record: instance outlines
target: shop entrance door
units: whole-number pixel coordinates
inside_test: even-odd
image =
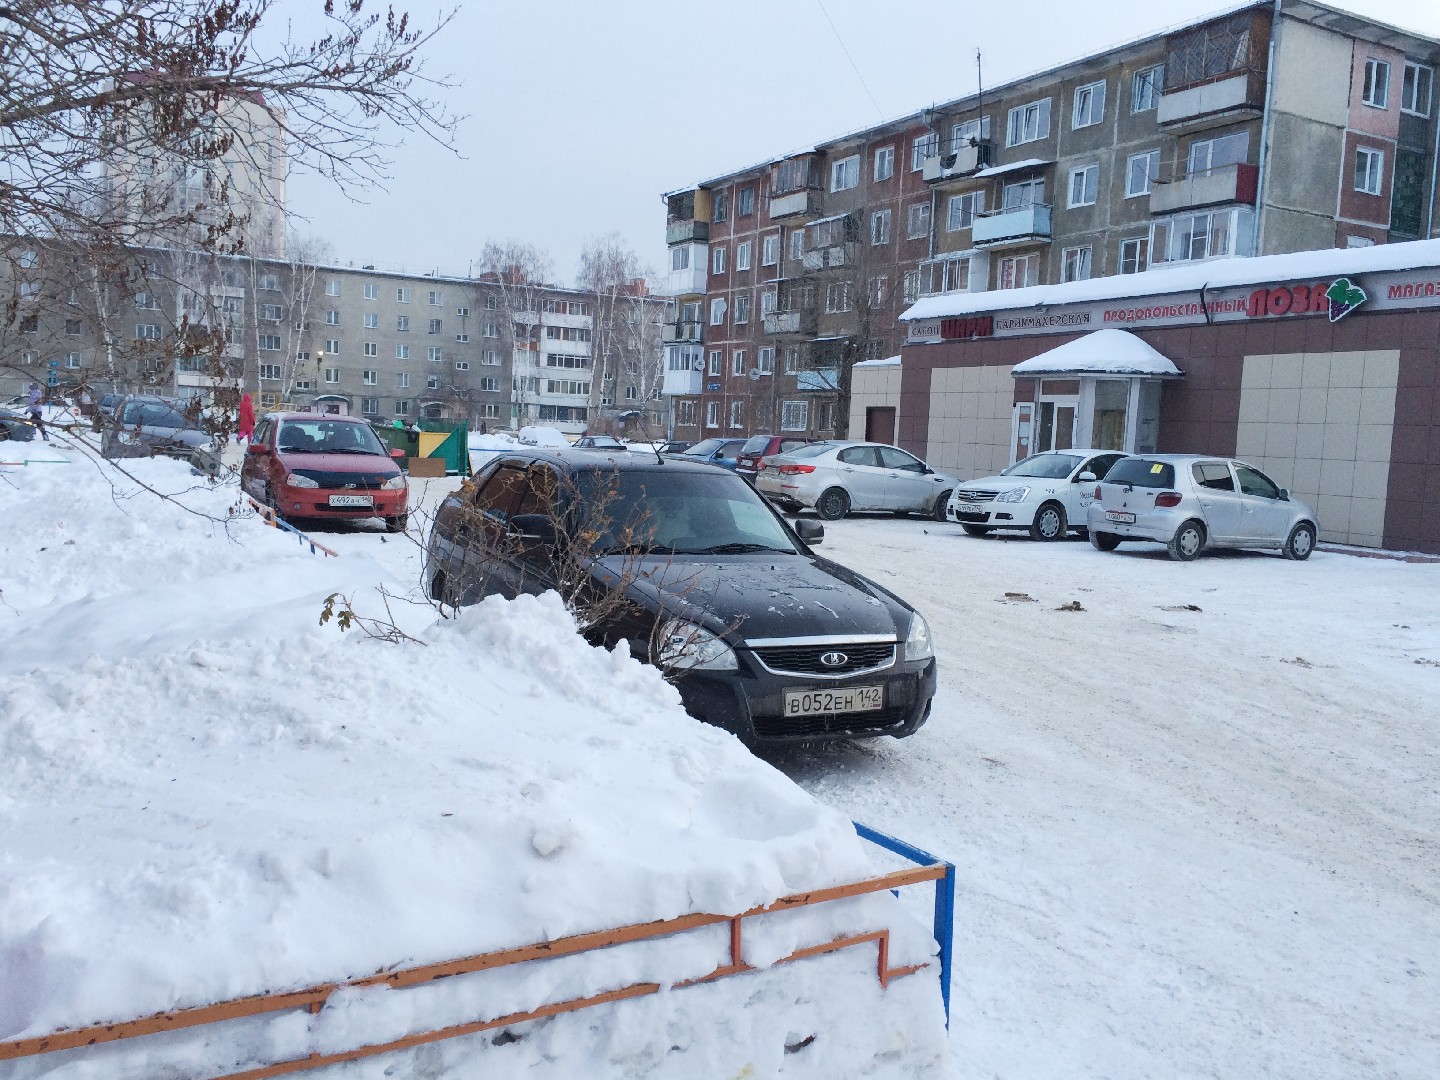
[[[1034,440],[1030,450],[1031,454],[1052,450],[1067,450],[1073,447],[1078,401],[1076,396],[1042,398],[1037,405]]]

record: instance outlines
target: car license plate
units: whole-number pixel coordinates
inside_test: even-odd
[[[838,689],[785,691],[784,716],[790,716],[877,711],[883,708],[883,687],[878,685]]]
[[[328,505],[332,507],[373,507],[373,495],[347,495],[331,494],[328,500]]]
[[[1137,518],[1134,513],[1122,511],[1106,511],[1106,520],[1117,523],[1133,524]]]

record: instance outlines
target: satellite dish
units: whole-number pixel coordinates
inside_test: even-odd
[[[747,374],[750,381],[754,382],[759,380],[762,374],[759,368],[752,367]]]

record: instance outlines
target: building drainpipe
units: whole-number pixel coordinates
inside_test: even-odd
[[[1440,177],[1440,147],[1440,116],[1435,121],[1436,133],[1434,154],[1432,160],[1432,170],[1430,178],[1430,196],[1427,210],[1425,235],[1427,239],[1434,235],[1434,221],[1437,181]]]
[[[1276,76],[1275,60],[1282,19],[1282,0],[1274,0],[1271,33],[1268,47],[1265,100],[1257,174],[1257,200],[1259,204],[1255,218],[1252,241],[1252,255],[1262,255],[1261,244],[1266,207],[1266,185],[1269,142],[1273,111],[1273,100]]]

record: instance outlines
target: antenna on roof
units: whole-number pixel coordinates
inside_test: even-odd
[[[983,109],[983,77],[981,59],[981,52],[978,47],[976,53],[977,75],[977,105],[979,118],[978,123],[978,137],[983,140],[985,136],[985,121]]]

